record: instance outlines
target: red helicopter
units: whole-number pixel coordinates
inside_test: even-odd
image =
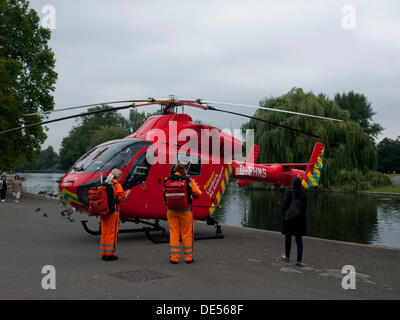
[[[310,133],[251,116],[217,108],[212,105],[225,103],[196,100],[178,99],[172,96],[166,99],[152,99],[116,101],[110,103],[130,102],[129,105],[90,112],[29,125],[24,128],[92,114],[159,104],[162,108],[162,115],[149,117],[136,132],[122,139],[109,141],[97,146],[82,156],[64,176],[59,182],[60,196],[79,211],[88,211],[88,192],[90,188],[102,182],[114,168],[119,168],[123,174],[121,182],[124,190],[131,189],[131,195],[120,207],[122,223],[128,221],[148,225],[144,228],[136,229],[120,230],[121,233],[144,231],[152,241],[159,242],[150,235],[150,231],[166,231],[158,222],[166,219],[167,210],[163,198],[163,187],[164,179],[173,173],[173,163],[184,161],[189,164],[189,175],[194,178],[203,193],[199,199],[193,200],[192,208],[194,220],[206,220],[208,224],[216,226],[216,235],[208,238],[223,238],[221,227],[213,218],[213,214],[219,206],[230,181],[235,179],[240,186],[244,186],[256,181],[274,185],[276,194],[276,188],[290,186],[294,177],[300,177],[305,188],[318,186],[323,163],[325,145],[319,142],[316,143],[309,163],[287,164],[256,164],[260,147],[254,144],[245,162],[233,160],[242,154],[242,140],[215,127],[193,122],[188,114],[176,112],[177,107],[187,106],[217,112],[222,112],[254,119],[316,138],[320,138]],[[255,107],[268,110],[337,121],[341,120],[275,109]],[[100,230],[94,231],[89,228],[86,220],[81,222],[85,230],[91,234],[100,234]],[[22,128],[13,128],[0,133],[10,132]],[[74,108],[68,108],[55,111],[69,110]],[[237,106],[250,107],[246,105]]]

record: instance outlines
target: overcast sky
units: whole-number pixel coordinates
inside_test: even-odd
[[[399,89],[400,85],[400,4],[399,0],[339,1],[260,1],[209,0],[189,1],[161,0],[157,1],[99,0],[67,1],[55,0],[31,0],[31,5],[43,19],[47,16],[42,11],[45,5],[53,5],[56,13],[55,24],[50,45],[55,53],[58,77],[55,94],[56,108],[114,100],[137,98],[177,96],[257,105],[262,98],[283,95],[295,86],[317,94],[322,92],[332,97],[338,92],[355,91],[366,95],[377,113],[373,119],[384,126],[383,136],[394,138],[400,135]],[[239,128],[247,119],[190,109],[190,116],[221,128]],[[71,120],[49,125],[48,139],[42,148],[52,145],[58,151],[62,139],[76,122]],[[235,111],[251,114],[253,110],[235,108]],[[149,111],[157,110],[153,106]]]

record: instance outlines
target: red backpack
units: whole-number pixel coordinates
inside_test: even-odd
[[[178,175],[174,175],[165,179],[164,184],[164,199],[168,209],[173,210],[183,210],[188,209],[191,205],[192,200],[191,191],[191,186],[189,178],[183,177]]]
[[[91,187],[88,193],[89,201],[89,211],[90,215],[95,216],[106,216],[115,212],[115,204],[113,186],[107,183],[104,183],[98,186]]]

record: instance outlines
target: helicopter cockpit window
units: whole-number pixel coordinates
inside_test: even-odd
[[[178,162],[184,162],[188,163],[189,167],[188,174],[191,176],[200,176],[201,174],[201,159],[199,156],[193,155],[189,155],[182,153],[177,153],[174,163],[175,164]],[[171,169],[171,176],[174,172],[174,164]]]
[[[134,161],[130,170],[123,184],[123,188],[124,190],[132,188],[136,186],[145,182],[147,178],[151,168],[151,164],[147,161],[146,152],[143,152],[143,153],[139,155],[135,161]]]
[[[134,139],[135,140],[130,139],[128,140],[122,140],[109,144],[103,144],[95,148],[80,159],[77,162],[73,167],[73,169],[79,172],[86,173],[111,170],[115,168],[121,168],[125,167],[136,153],[145,147],[151,144],[150,142],[144,140]]]

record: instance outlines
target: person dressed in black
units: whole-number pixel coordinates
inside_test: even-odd
[[[291,248],[292,236],[295,236],[297,247],[297,261],[296,265],[302,266],[302,259],[303,249],[302,236],[306,235],[306,221],[307,199],[300,178],[295,178],[292,182],[292,189],[287,193],[282,210],[283,220],[282,233],[285,234],[285,255],[280,256],[284,261],[289,262]]]
[[[0,192],[1,202],[5,202],[6,193],[7,189],[7,184],[6,177],[4,174],[1,178],[0,183]]]

